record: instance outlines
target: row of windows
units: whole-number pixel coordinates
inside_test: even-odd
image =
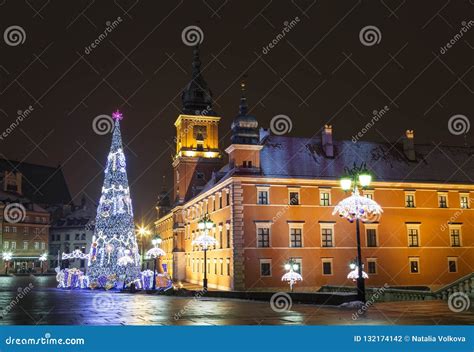
[[[37,223],[46,223],[48,222],[48,218],[46,217],[42,217],[34,216],[36,217],[30,216],[26,216],[24,221],[28,223],[33,221]]]
[[[217,245],[215,249],[230,248],[230,228],[227,223],[225,227],[221,224],[216,228],[215,228],[210,231],[210,235],[214,237],[217,241]],[[189,234],[186,239],[193,240],[199,236],[199,231],[192,231],[190,232],[188,231]],[[225,235],[224,232],[224,228],[225,230]]]
[[[220,192],[222,193],[217,193],[198,206],[188,208],[186,215],[187,219],[193,219],[198,218],[208,213],[221,209],[225,206],[229,206],[230,204],[230,192],[226,191]],[[223,203],[223,199],[225,196],[225,205]]]
[[[230,258],[225,258],[225,266],[224,263],[224,259],[211,258],[207,260],[207,274],[221,275],[226,276],[230,276],[231,272],[230,265]],[[205,268],[204,265],[204,258],[190,258],[188,254],[187,262],[187,266],[190,267],[193,273],[204,273]]]
[[[84,233],[80,234],[76,233],[74,236],[74,240],[86,240],[86,234]],[[51,241],[61,241],[61,234],[52,234],[51,237]],[[65,234],[65,241],[70,241],[71,239],[71,235],[69,234]]]
[[[3,228],[3,232],[6,233],[17,233],[22,231],[20,230],[19,232],[18,227],[14,226],[4,226]],[[38,235],[46,232],[44,228],[33,228],[33,233],[36,235]],[[28,227],[23,227],[23,234],[29,234],[30,232],[30,228]]]
[[[333,224],[321,224],[320,237],[321,235],[321,247],[335,247],[334,234],[334,228]],[[262,248],[271,247],[270,225],[259,225],[257,228],[257,234],[256,243],[257,247]],[[408,247],[416,247],[420,246],[420,224],[407,224],[407,239]],[[289,237],[289,247],[298,248],[303,246],[303,230],[301,226],[292,228],[290,224]],[[461,225],[449,225],[449,232],[450,246],[455,247],[459,247],[462,245],[461,236]],[[366,243],[367,247],[375,247],[379,246],[378,234],[376,225],[365,225],[370,227],[366,228]]]
[[[7,249],[16,250],[17,248],[17,242],[15,241],[5,241],[4,240],[3,245],[4,250],[9,250]],[[33,244],[33,248],[36,250],[42,249],[42,250],[46,249],[46,243],[44,242],[37,242],[36,240]],[[23,241],[23,250],[28,250],[29,248],[29,241]]]
[[[272,277],[272,259],[260,259],[260,277]],[[333,258],[321,258],[321,272],[323,276],[333,275]],[[415,274],[420,273],[420,268],[419,257],[408,257],[408,269],[410,273]],[[454,273],[458,272],[458,257],[447,257],[447,269],[449,273]],[[367,273],[373,275],[378,273],[377,258],[367,258]],[[303,263],[302,259],[298,258],[292,258],[293,262],[298,264],[296,272],[302,275],[303,267]],[[282,275],[278,272],[278,276]]]
[[[270,204],[269,195],[270,187],[264,186],[257,186],[257,204],[264,205]],[[331,193],[330,189],[323,189],[321,188],[319,192],[319,205],[324,206],[331,206]],[[300,205],[300,189],[289,188],[288,199],[288,205]],[[405,207],[410,208],[416,208],[415,191],[405,191]],[[448,208],[448,199],[447,192],[438,192],[438,206],[441,208]],[[470,208],[470,199],[468,193],[460,193],[460,202],[459,204],[460,208],[466,209]],[[370,190],[366,190],[362,192],[367,198],[374,199],[374,191]]]

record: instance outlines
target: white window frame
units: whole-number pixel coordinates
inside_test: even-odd
[[[322,276],[332,276],[334,275],[334,271],[333,258],[321,258],[321,270]],[[331,265],[331,274],[325,274],[324,271],[324,263],[330,263]]]
[[[256,194],[257,198],[256,201],[257,205],[267,205],[271,204],[270,199],[270,187],[268,186],[257,186],[256,188],[257,192]],[[259,194],[261,192],[267,192],[267,203],[260,203],[260,199]]]
[[[320,244],[321,248],[334,248],[336,247],[335,236],[335,223],[320,223]],[[323,246],[323,229],[330,229],[332,233],[332,245],[331,247],[327,246]]]
[[[366,223],[364,224],[365,228],[365,235],[366,247],[371,248],[374,248],[379,247],[379,236],[378,225],[380,224],[374,224]],[[371,246],[369,247],[368,244],[368,239],[367,230],[369,230],[370,229],[374,229],[376,234],[376,242],[375,247]]]
[[[447,190],[446,192],[442,191],[444,192],[437,192],[438,208],[445,209],[445,208],[449,208],[449,199]],[[441,196],[444,196],[446,200],[446,207],[441,207],[440,204],[440,200]]]
[[[332,202],[331,188],[319,188],[319,206],[323,206],[326,207],[331,206]],[[329,204],[327,205],[323,205],[322,202],[322,194],[328,194],[329,196]]]
[[[407,228],[407,247],[412,248],[417,248],[421,247],[421,224],[406,224]],[[410,241],[409,230],[414,230],[412,229],[417,230],[417,234],[418,244],[417,246],[410,246]]]
[[[4,249],[9,249],[9,241],[4,241],[3,246]]]
[[[410,257],[408,258],[409,262],[409,273],[412,274],[420,274],[421,272],[420,262],[419,257]],[[411,269],[411,262],[417,262],[418,272],[412,272]]]
[[[259,275],[261,278],[265,278],[272,277],[273,272],[272,271],[272,259],[259,259]],[[262,264],[270,264],[270,275],[265,275],[267,276],[262,275]]]
[[[459,272],[458,267],[458,257],[447,257],[448,271],[448,273],[457,273]],[[450,271],[449,264],[450,261],[454,261],[455,262],[456,270],[454,271]]]
[[[404,207],[409,209],[412,208],[416,208],[416,191],[405,191],[404,198]],[[412,195],[413,197],[413,207],[411,207],[407,206],[407,199],[409,195]]]
[[[9,247],[13,250],[16,250],[16,243],[17,245],[16,241],[11,241],[11,247]]]
[[[23,250],[28,250],[29,248],[29,242],[27,241],[23,241]]]
[[[459,201],[461,210],[462,209],[469,209],[471,208],[470,195],[470,194],[465,192],[461,192],[459,195]],[[467,208],[463,208],[461,198],[462,198],[465,197],[467,198]]]
[[[300,188],[294,187],[288,187],[288,205],[292,206],[301,205],[301,195]],[[290,194],[292,193],[297,193],[298,195],[298,203],[294,204],[291,203],[291,198]]]
[[[290,248],[304,248],[304,223],[290,222],[288,224],[288,238],[289,242],[288,243]],[[294,229],[300,229],[301,231],[301,247],[292,247],[291,244],[291,230]]]
[[[378,273],[378,269],[377,258],[368,258],[366,259],[367,263],[367,273],[373,275],[377,275]],[[371,262],[375,263],[375,272],[373,273],[369,273],[369,262]]]
[[[255,237],[256,241],[255,246],[257,248],[271,248],[272,246],[272,237],[271,222],[257,222],[255,223],[256,227]],[[258,234],[258,230],[261,228],[268,228],[269,236],[269,246],[267,247],[259,247]]]
[[[462,224],[448,224],[448,230],[450,247],[456,248],[464,246],[463,245],[463,239],[462,228]],[[453,243],[451,233],[452,230],[459,230],[459,246],[453,246]]]

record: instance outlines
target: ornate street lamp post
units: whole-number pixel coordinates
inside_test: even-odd
[[[288,272],[283,275],[281,280],[284,281],[288,282],[290,286],[290,291],[293,292],[293,286],[296,282],[301,281],[303,280],[302,276],[296,271],[299,269],[299,265],[292,259],[291,259],[284,265],[286,271]]]
[[[157,236],[152,240],[153,248],[147,251],[146,256],[149,258],[153,258],[154,263],[153,276],[153,281],[152,290],[156,290],[156,276],[157,258],[165,255],[166,253],[158,246],[161,244],[162,240],[161,238]]]
[[[151,234],[151,231],[146,228],[147,227],[141,226],[137,229],[138,236],[139,234],[140,236],[140,241],[141,253],[142,267],[142,271],[144,268],[145,254],[144,245],[145,241],[145,237]]]
[[[8,273],[9,263],[12,259],[13,254],[10,252],[3,252],[2,254],[2,258],[5,263],[5,275],[9,274]]]
[[[215,227],[215,225],[210,218],[207,213],[198,223],[198,228],[201,233],[201,235],[196,238],[192,243],[194,245],[201,246],[204,252],[204,269],[203,286],[203,290],[207,291],[208,286],[207,277],[207,251],[210,246],[216,246],[218,242],[215,238],[209,235],[210,230]]]
[[[41,264],[41,274],[45,273],[44,272],[44,263],[47,259],[48,254],[47,253],[43,253],[39,258],[39,260]]]
[[[371,199],[360,195],[359,191],[359,187],[363,189],[370,185],[372,178],[371,174],[367,170],[366,165],[357,166],[354,164],[353,169],[345,169],[346,175],[340,179],[341,188],[345,191],[352,191],[352,195],[338,203],[334,209],[333,213],[345,218],[352,222],[356,222],[357,259],[357,267],[358,273],[357,280],[357,300],[366,303],[365,294],[365,282],[363,274],[363,268],[361,251],[360,228],[360,221],[365,222],[377,221],[383,211],[379,204]]]

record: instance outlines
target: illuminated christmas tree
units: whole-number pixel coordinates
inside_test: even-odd
[[[140,279],[140,258],[134,230],[133,209],[126,169],[126,162],[122,144],[120,128],[120,121],[123,117],[121,113],[118,111],[112,114],[115,121],[111,146],[106,165],[103,187],[97,210],[95,229],[89,256],[89,275],[91,287],[102,287],[107,289],[115,287],[118,282],[131,282]]]

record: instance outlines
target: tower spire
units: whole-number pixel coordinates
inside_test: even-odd
[[[246,84],[244,80],[240,85],[241,91],[241,96],[239,106],[239,111],[238,115],[234,119],[231,126],[232,133],[231,138],[231,144],[258,144],[259,140],[258,122],[255,116],[249,115],[248,110],[248,104],[246,96]]]
[[[241,116],[247,115],[248,111],[248,105],[247,100],[245,94],[246,88],[246,84],[244,80],[241,83],[241,97],[239,107],[239,115],[243,115]]]

